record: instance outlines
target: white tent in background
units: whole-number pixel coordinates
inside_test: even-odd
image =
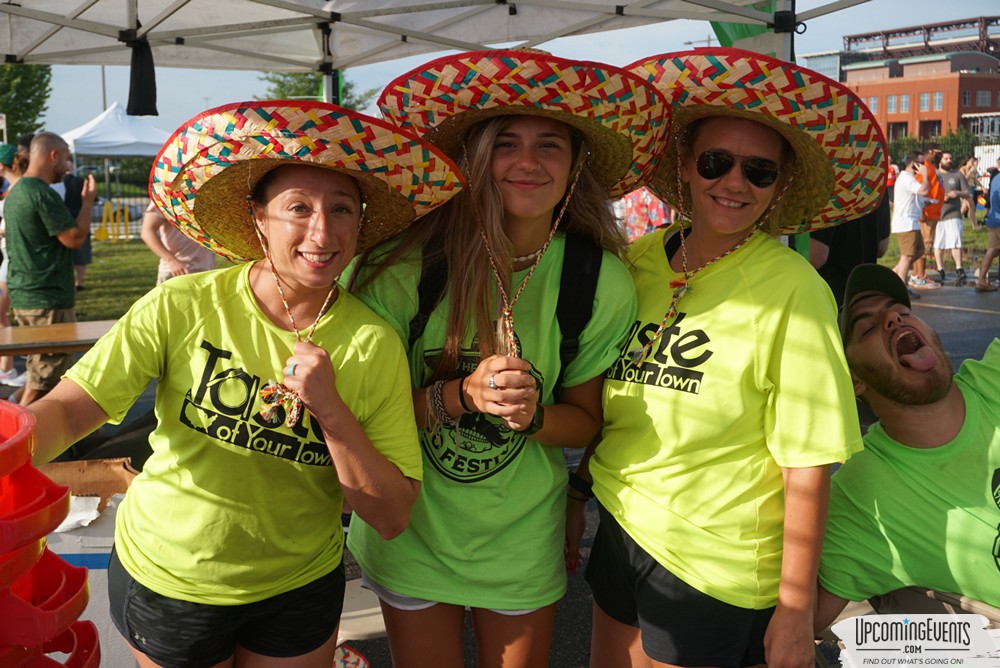
[[[127,116],[125,108],[116,100],[111,106],[95,118],[81,126],[62,134],[73,153],[79,155],[109,157],[154,157],[169,137],[168,133],[153,126],[138,117]]]

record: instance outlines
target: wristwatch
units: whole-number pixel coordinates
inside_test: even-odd
[[[536,404],[536,409],[531,422],[528,427],[520,432],[525,435],[530,435],[534,434],[543,428],[544,420],[544,407],[541,403]]]

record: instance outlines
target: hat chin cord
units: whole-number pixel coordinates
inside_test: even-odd
[[[305,338],[303,339],[292,314],[289,304],[284,294],[281,279],[272,260],[268,243],[256,223],[251,211],[251,221],[271,273],[287,316],[298,341],[311,341],[319,321],[331,303],[339,285],[339,274],[335,277],[327,296]]]

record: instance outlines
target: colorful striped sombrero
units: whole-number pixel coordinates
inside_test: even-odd
[[[674,105],[670,142],[648,185],[662,199],[677,207],[681,202],[678,191],[678,142],[685,134],[685,129],[695,120],[711,116],[731,116],[751,119],[773,128],[789,141],[796,154],[796,178],[785,194],[777,229],[782,233],[799,233],[843,223],[871,211],[878,203],[885,187],[888,147],[880,127],[865,104],[846,86],[805,68],[761,54],[740,49],[707,47],[655,56],[638,61],[626,68],[656,85]]]
[[[390,82],[382,92],[378,104],[385,117],[442,147],[452,158],[460,158],[461,144],[471,126],[490,117],[523,114],[549,116],[574,127],[584,136],[590,153],[588,162],[599,183],[616,197],[642,185],[651,171],[669,129],[670,105],[654,87],[623,69],[601,63],[564,59],[536,50],[491,50],[449,55],[424,64]]]
[[[312,164],[347,174],[357,180],[365,208],[357,245],[359,253],[406,228],[413,220],[444,203],[464,185],[458,169],[442,151],[387,122],[338,106],[316,102],[279,100],[232,103],[202,112],[180,127],[166,143],[155,159],[148,188],[153,202],[182,232],[221,256],[235,262],[257,259],[264,256],[248,213],[247,197],[263,175],[282,164]]]

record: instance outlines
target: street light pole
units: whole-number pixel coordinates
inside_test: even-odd
[[[686,41],[682,44],[686,45],[705,44],[705,46],[712,46],[713,41],[718,41],[712,35],[708,35],[705,39],[700,40],[696,40]]]
[[[109,158],[105,157],[104,162],[105,197],[109,202],[111,199],[110,163]],[[105,70],[105,65],[100,65],[101,77],[102,103],[102,112],[107,110],[106,81]]]

